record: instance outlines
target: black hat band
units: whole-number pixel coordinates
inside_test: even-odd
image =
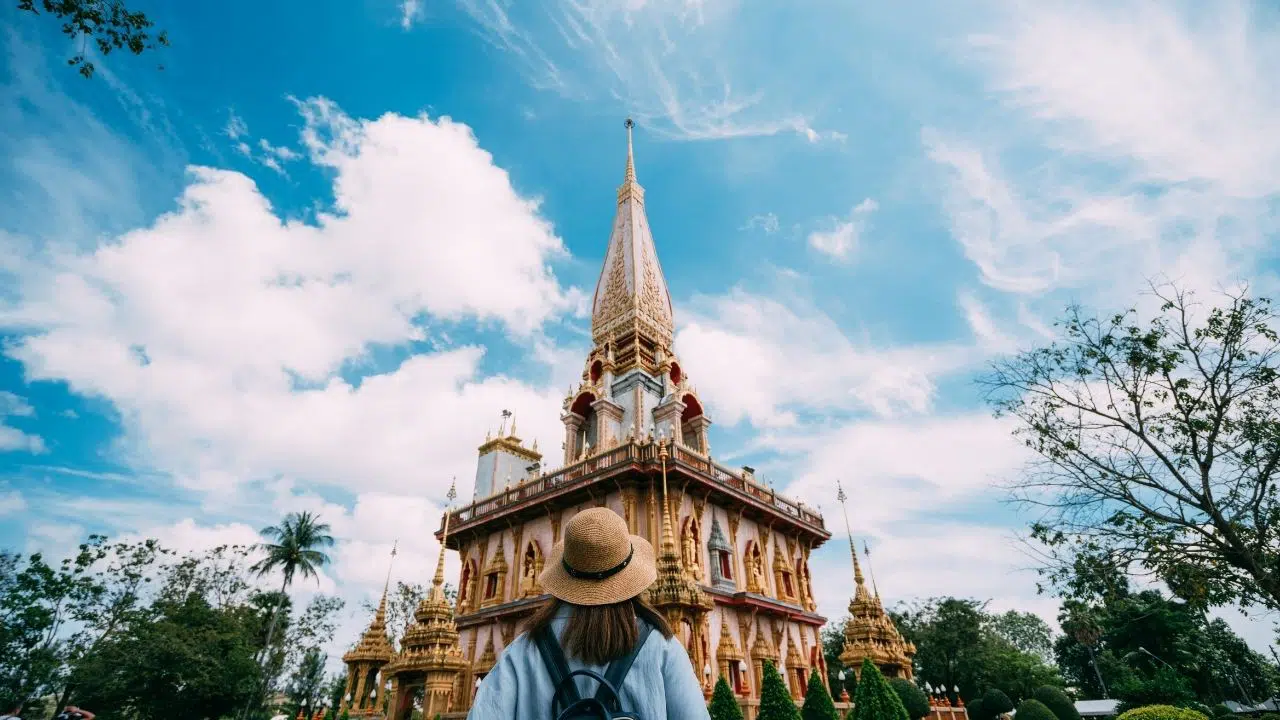
[[[584,571],[573,568],[567,561],[562,558],[562,565],[564,569],[571,577],[581,580],[592,580],[597,581],[606,579],[620,572],[626,568],[632,560],[634,555],[634,546],[631,547],[629,554],[622,562],[615,566],[602,571]]]

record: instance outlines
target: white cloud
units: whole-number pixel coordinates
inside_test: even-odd
[[[6,418],[15,417],[29,418],[35,416],[35,411],[25,398],[7,391],[0,391],[0,452],[12,452],[17,451],[37,454],[46,452],[47,448],[42,437],[28,433],[4,423]]]
[[[1212,13],[1137,2],[1085,5],[1052,2],[1015,5],[1006,21],[969,41],[1003,113],[963,132],[926,130],[922,138],[930,156],[947,174],[945,201],[956,237],[988,286],[1008,293],[1039,295],[1059,290],[1090,291],[1098,304],[1128,303],[1149,277],[1163,275],[1200,290],[1254,275],[1276,224],[1270,205],[1280,192],[1280,141],[1270,129],[1280,122],[1280,84],[1269,70],[1280,56],[1280,41],[1261,30],[1245,4],[1228,2]]]
[[[1008,480],[1028,459],[1022,446],[1009,434],[1013,427],[1008,420],[996,420],[983,411],[950,416],[937,416],[910,420],[859,420],[825,430],[805,429],[804,433],[780,429],[763,439],[783,456],[776,464],[789,466],[795,478],[786,491],[810,504],[831,507],[836,494],[835,481],[839,479],[852,500],[850,518],[856,527],[875,534],[886,534],[926,512],[946,510],[988,494],[997,484]]]
[[[400,7],[400,22],[402,29],[407,30],[411,29],[414,24],[422,20],[425,14],[422,0],[401,0]]]
[[[866,227],[869,215],[878,209],[878,204],[872,198],[866,198],[852,209],[847,219],[829,218],[828,223],[831,229],[811,232],[808,237],[808,243],[816,250],[839,259],[847,258],[851,252],[855,250]]]
[[[0,516],[8,515],[18,513],[24,511],[28,506],[21,492],[16,491],[0,492]]]
[[[839,325],[816,308],[796,304],[790,305],[739,289],[725,296],[695,298],[690,308],[682,312],[685,319],[675,345],[691,377],[717,421],[731,425],[745,418],[760,428],[795,425],[799,411],[863,411],[885,416],[925,413],[932,405],[936,376],[966,368],[978,358],[962,345],[912,346],[895,348],[853,344]]]
[[[445,118],[386,116],[374,121],[353,120],[325,99],[299,103],[305,119],[303,142],[311,161],[334,171],[334,207],[311,224],[280,220],[248,177],[223,170],[195,167],[176,211],[85,253],[53,250],[25,261],[17,303],[0,311],[0,324],[24,333],[8,350],[35,379],[65,380],[75,392],[106,398],[121,412],[129,460],[173,474],[186,484],[213,490],[277,476],[365,490],[443,488],[454,473],[466,480],[474,470],[474,449],[504,406],[518,411],[525,436],[556,448],[558,393],[499,376],[480,378],[481,349],[463,346],[413,357],[352,384],[337,373],[361,366],[374,346],[402,346],[457,321],[477,321],[510,329],[515,338],[533,338],[545,321],[579,305],[577,293],[562,288],[548,266],[565,249],[533,201],[520,197],[467,127]]]
[[[559,0],[545,4],[525,6],[479,0],[457,0],[458,8],[483,30],[486,38],[522,65],[537,87],[594,104],[610,103],[656,134],[690,140],[797,135],[810,142],[845,142],[845,134],[813,128],[811,114],[797,110],[786,97],[796,78],[781,70],[768,82],[761,82],[759,65],[748,71],[742,65],[758,59],[759,49],[748,37],[758,29],[738,17],[744,8],[732,0],[650,0],[619,3],[608,0]]]
[[[263,137],[254,142],[249,132],[247,123],[232,110],[228,114],[228,121],[222,133],[230,138],[236,151],[243,156],[280,174],[285,174],[283,164],[297,160],[302,157],[300,153],[286,146],[276,146]]]
[[[747,230],[759,229],[766,234],[775,234],[780,228],[780,223],[778,217],[772,212],[751,216],[742,229]]]

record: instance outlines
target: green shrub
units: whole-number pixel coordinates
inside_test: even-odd
[[[1045,703],[1033,698],[1028,698],[1017,705],[1015,718],[1018,720],[1058,720],[1053,711]]]
[[[902,702],[879,670],[869,659],[865,659],[861,669],[852,715],[853,720],[910,720],[907,711]]]
[[[1214,718],[1228,717],[1234,714],[1229,707],[1222,703],[1218,703],[1212,707],[1209,717]]]
[[[985,720],[998,717],[1010,712],[1014,709],[1014,704],[1006,694],[1000,690],[995,688],[990,688],[983,695],[981,699],[981,708],[985,714],[978,720]]]
[[[1148,706],[1164,705],[1185,708],[1195,700],[1195,695],[1186,679],[1170,667],[1161,667],[1150,677],[1143,679],[1134,679],[1115,688],[1114,695],[1122,701],[1119,707],[1121,713]]]
[[[757,720],[800,720],[799,711],[790,695],[783,679],[776,669],[771,661],[766,660],[763,664],[763,679]]]
[[[891,687],[896,693],[907,711],[910,720],[919,720],[929,715],[931,711],[931,704],[929,699],[921,689],[910,681],[903,678],[894,678],[889,681]]]
[[[1203,714],[1194,710],[1166,705],[1148,705],[1129,710],[1119,715],[1117,720],[1210,720]]]
[[[970,720],[989,720],[983,705],[981,697],[973,699],[966,704],[967,713]]]
[[[1053,713],[1057,720],[1081,720],[1081,716],[1068,696],[1059,688],[1051,686],[1044,686],[1034,691],[1032,697],[1045,705]]]
[[[1187,708],[1203,714],[1207,717],[1212,718],[1214,717],[1212,710],[1206,705],[1197,701],[1189,703],[1185,706]]]
[[[802,720],[840,720],[830,694],[822,681],[821,677],[815,668],[810,675],[804,700],[800,713]]]
[[[709,707],[710,720],[743,720],[743,714],[736,698],[725,677],[721,674],[715,685]]]

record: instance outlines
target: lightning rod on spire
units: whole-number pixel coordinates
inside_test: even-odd
[[[844,517],[855,575],[855,584],[862,585],[863,579],[854,541],[851,530],[851,525],[848,518],[846,502],[847,496],[844,491],[839,480],[837,480],[837,499],[840,503],[842,507],[842,513]]]

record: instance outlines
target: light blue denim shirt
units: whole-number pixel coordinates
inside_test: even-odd
[[[688,655],[676,637],[665,639],[656,631],[650,635],[620,688],[623,708],[636,713],[643,720],[709,720],[707,705]],[[496,664],[480,685],[467,720],[551,720],[551,701],[554,690],[549,673],[535,644],[523,633],[505,649]],[[552,627],[558,638],[574,608],[564,605],[552,621]],[[583,697],[594,695],[598,686],[592,679],[575,678]],[[568,660],[571,670],[588,669],[604,675],[605,666],[586,665],[570,656]]]

